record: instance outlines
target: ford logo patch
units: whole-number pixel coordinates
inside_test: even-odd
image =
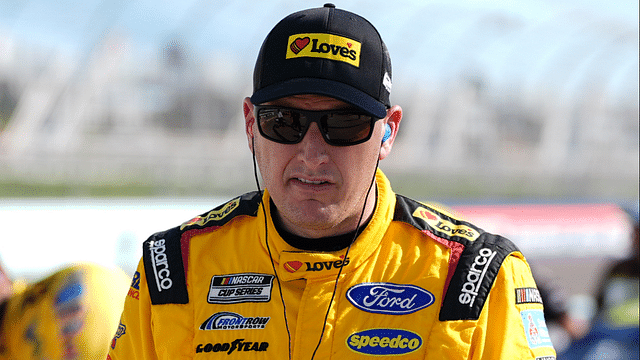
[[[433,304],[435,300],[434,295],[428,291],[414,285],[401,285],[389,283],[364,283],[353,286],[348,290],[346,295],[348,300],[359,309],[367,312],[374,313],[398,315],[410,314],[417,311],[425,308]]]

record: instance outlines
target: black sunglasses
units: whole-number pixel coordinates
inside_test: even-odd
[[[265,105],[255,105],[255,112],[259,131],[262,136],[277,143],[288,144],[295,144],[301,142],[312,122],[316,123],[324,139],[328,144],[336,146],[347,146],[359,144],[365,142],[371,138],[375,123],[378,119],[364,113],[348,110],[309,111],[284,107]]]

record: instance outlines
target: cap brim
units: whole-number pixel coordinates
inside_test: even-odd
[[[312,94],[328,96],[338,99],[357,107],[367,113],[379,119],[386,117],[386,106],[369,95],[349,85],[331,80],[316,78],[295,78],[265,87],[255,92],[251,97],[252,104],[260,104],[293,95]]]

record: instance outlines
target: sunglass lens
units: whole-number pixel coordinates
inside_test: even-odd
[[[335,111],[306,111],[283,108],[258,108],[258,123],[261,134],[267,138],[276,142],[287,144],[297,143],[303,138],[311,122],[317,122],[325,140],[330,144],[336,146],[347,146],[364,142],[370,138],[374,121],[371,116],[351,112]]]
[[[301,122],[301,118],[299,113],[285,109],[261,109],[259,113],[259,125],[263,135],[272,140],[283,143],[294,143],[299,141],[302,137],[304,133],[305,127]]]
[[[361,142],[367,139],[371,136],[372,126],[372,120],[370,116],[358,114],[338,113],[333,113],[327,116],[325,133],[330,142],[336,145],[349,145]]]

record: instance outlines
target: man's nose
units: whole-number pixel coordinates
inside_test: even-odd
[[[310,167],[316,167],[328,161],[329,156],[327,150],[330,145],[326,143],[317,124],[313,121],[304,137],[299,144],[299,150],[298,157]]]

